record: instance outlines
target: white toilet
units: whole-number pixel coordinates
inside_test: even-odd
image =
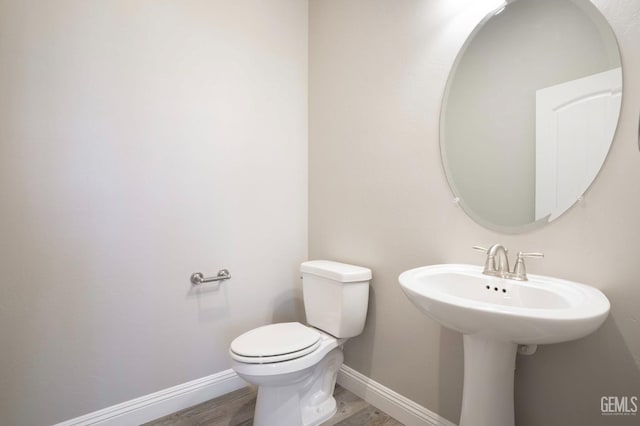
[[[304,303],[308,326],[295,322],[274,324],[260,327],[247,332],[238,337],[231,343],[230,352],[233,370],[246,381],[259,387],[254,418],[254,426],[306,426],[317,425],[333,416],[336,411],[336,404],[333,394],[338,371],[343,361],[341,346],[348,338],[359,335],[364,327],[368,303],[369,283],[372,275],[370,269],[331,261],[318,260],[305,262],[301,265]]]

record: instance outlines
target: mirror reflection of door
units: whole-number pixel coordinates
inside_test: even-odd
[[[609,139],[615,130],[621,104],[622,72],[621,67],[611,70],[541,89],[536,92],[536,166],[535,219],[538,220],[548,216],[549,221],[553,220],[572,205],[586,190],[595,178],[605,159],[609,149]]]

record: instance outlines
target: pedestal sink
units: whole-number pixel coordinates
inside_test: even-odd
[[[480,266],[458,264],[445,264],[416,268],[404,272],[398,277],[401,287],[409,299],[428,316],[444,326],[463,333],[464,347],[464,378],[463,397],[460,426],[514,426],[513,389],[516,351],[519,344],[545,344],[563,342],[583,337],[595,331],[604,321],[609,313],[610,303],[603,293],[592,287],[571,281],[529,274],[528,281],[518,281],[484,275]]]

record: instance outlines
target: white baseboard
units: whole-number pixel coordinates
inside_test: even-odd
[[[127,426],[144,423],[164,416],[236,390],[247,385],[233,370],[229,369],[212,375],[169,388],[119,404],[73,419],[60,423],[54,426],[87,426],[91,425],[110,426]]]
[[[337,382],[346,389],[353,393],[367,402],[388,414],[407,426],[456,426],[455,424],[422,406],[356,371],[348,366],[344,365],[339,370]]]
[[[195,380],[112,406],[83,416],[60,423],[54,426],[125,426],[144,423],[209,400],[241,388],[247,385],[233,370],[229,369],[200,379]],[[339,371],[337,380],[339,384],[359,397],[390,415],[407,426],[456,426],[455,424],[347,366],[343,365]]]

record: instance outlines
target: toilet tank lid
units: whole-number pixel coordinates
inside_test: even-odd
[[[356,282],[367,281],[372,278],[372,272],[369,268],[342,263],[333,261],[323,260],[314,260],[301,263],[301,272],[318,276],[341,282]]]

